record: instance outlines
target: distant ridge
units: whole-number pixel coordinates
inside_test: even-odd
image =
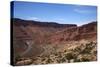
[[[77,25],[75,24],[61,24],[54,22],[43,22],[31,20],[25,20],[17,18],[12,18],[13,22],[18,22],[13,24],[19,25],[18,24],[22,25],[21,24],[25,26],[30,25],[35,25],[47,27],[56,27],[54,28],[59,27],[77,27]],[[28,22],[28,23],[27,24],[27,22]]]

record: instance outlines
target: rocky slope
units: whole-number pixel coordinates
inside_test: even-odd
[[[22,40],[29,40],[33,39],[36,44],[46,43],[45,42],[46,39],[44,38],[48,38],[52,36],[50,35],[56,32],[61,31],[66,28],[74,27],[78,27],[77,26],[76,24],[60,24],[52,22],[44,22],[34,21],[30,21],[18,19],[13,19],[13,28],[14,30],[13,31],[15,36],[14,37],[18,39],[19,41],[19,39]]]
[[[13,28],[13,41],[14,55],[14,60],[16,56],[17,57],[21,56],[28,57],[34,56],[39,54],[44,50],[38,45],[43,45],[47,43],[48,42],[47,40],[51,35],[52,34],[58,31],[60,31],[64,29],[65,28],[74,27],[78,26],[74,24],[60,24],[53,22],[44,22],[34,21],[24,20],[16,18],[14,18],[13,20],[12,18]]]
[[[38,21],[24,20],[16,18],[14,18],[12,19],[13,27],[13,41],[14,57],[13,56],[14,60],[15,65],[16,65],[20,58],[25,58],[29,60],[29,58],[33,58],[31,60],[38,57],[39,55],[39,58],[34,61],[31,61],[31,64],[36,64],[34,63],[38,64],[42,62],[41,60],[41,62],[37,61],[41,58],[42,59],[44,58],[40,56],[48,56],[46,55],[50,56],[50,54],[56,55],[54,54],[57,53],[57,55],[60,51],[62,55],[63,52],[65,48],[66,51],[69,51],[68,47],[69,48],[71,48],[71,50],[76,48],[76,46],[81,46],[79,45],[86,44],[88,42],[93,42],[98,43],[96,42],[97,40],[97,23],[96,21],[88,23],[89,24],[85,24],[81,26],[77,26],[76,24],[60,24],[53,22],[42,22]],[[93,50],[91,48],[91,51],[97,51],[96,50],[94,47]],[[19,63],[18,65],[24,65]],[[53,63],[58,63],[54,61]],[[94,46],[96,47],[96,43]],[[85,40],[82,42],[80,41]],[[57,62],[57,59],[53,59],[56,60]],[[60,60],[59,57],[58,60]],[[84,47],[79,47],[82,48]],[[93,53],[92,55],[94,56]],[[25,63],[27,64],[26,61]],[[96,60],[95,58],[94,60]],[[95,57],[96,59],[96,56]]]
[[[92,22],[78,27],[73,27],[64,29],[63,31],[57,32],[52,35],[49,40],[50,40],[50,43],[54,43],[55,42],[59,44],[60,42],[65,41],[76,41],[84,39],[85,40],[92,40],[93,41],[97,39],[97,22]]]

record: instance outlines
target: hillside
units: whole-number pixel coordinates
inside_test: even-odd
[[[75,27],[67,28],[61,31],[54,33],[50,38],[51,41],[49,42],[52,43],[56,42],[57,43],[58,41],[58,45],[61,41],[78,41],[84,39],[85,40],[89,40],[93,41],[97,39],[97,22],[92,22],[78,27]]]
[[[53,55],[53,59],[54,58],[52,62],[50,61],[47,62],[50,63],[61,63],[61,58],[63,58],[63,63],[66,58],[64,59],[66,53],[69,53],[71,50],[71,53],[76,52],[77,55],[77,59],[74,61],[79,60],[79,56],[81,55],[84,54],[78,51],[78,53],[74,50],[78,50],[75,48],[85,48],[80,50],[83,51],[84,51],[84,49],[88,50],[92,52],[89,56],[94,57],[93,61],[96,60],[96,52],[94,56],[94,53],[92,53],[96,51],[97,35],[97,22],[95,21],[91,22],[87,24],[81,25],[83,26],[78,26],[75,24],[59,24],[55,22],[42,22],[38,21],[24,20],[16,18],[11,19],[13,20],[13,41],[14,57],[14,61],[15,65],[26,65],[27,63],[26,64],[19,62],[22,61],[23,61],[28,58],[29,61],[31,58],[31,62],[28,64],[47,64],[45,60],[44,63],[41,63],[44,58],[45,58],[46,61],[48,56],[50,60],[51,55]],[[54,59],[56,53],[58,57],[60,55],[63,57],[59,58],[61,57]],[[87,48],[87,43],[95,47],[91,47],[91,50],[89,45]],[[66,60],[65,62],[71,62]],[[90,60],[92,61],[90,57],[89,62]],[[59,62],[56,61],[59,60]],[[40,60],[41,58],[42,60]],[[80,61],[82,61],[81,59]],[[87,51],[86,52],[87,54]],[[38,59],[35,59],[36,58]]]

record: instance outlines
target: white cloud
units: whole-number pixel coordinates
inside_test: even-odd
[[[39,18],[35,17],[28,17],[27,20],[39,20]]]
[[[82,9],[74,9],[75,12],[80,13],[87,14],[94,13],[90,10],[86,10]]]
[[[82,6],[78,5],[80,6],[77,5],[74,10],[75,12],[85,14],[89,14],[93,13],[93,10],[92,9],[88,9],[90,8],[86,6]]]

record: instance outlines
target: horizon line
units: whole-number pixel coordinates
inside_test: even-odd
[[[13,18],[13,17],[10,19],[17,19],[27,21],[34,21],[44,23],[50,23],[63,24],[70,24],[66,22],[67,23],[61,23],[57,21],[58,22],[54,21],[46,21],[36,20],[32,20],[19,18]],[[69,23],[71,24],[74,24],[78,26],[83,26],[81,25],[87,24],[93,22],[97,22],[97,20],[89,20],[91,21],[86,21],[88,22],[80,25],[76,23],[71,22],[73,23]]]

